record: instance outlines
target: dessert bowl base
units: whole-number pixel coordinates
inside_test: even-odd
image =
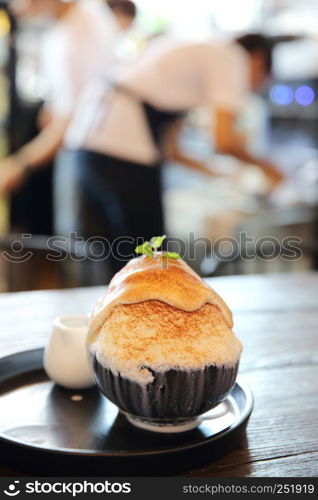
[[[189,431],[199,426],[200,422],[199,417],[196,417],[188,419],[168,420],[170,419],[165,420],[159,419],[161,420],[143,418],[132,415],[125,413],[126,417],[129,422],[136,427],[149,431],[160,433],[164,433],[168,434],[173,433],[177,433]]]

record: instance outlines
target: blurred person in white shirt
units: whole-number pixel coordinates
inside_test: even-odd
[[[138,236],[147,239],[156,234],[164,234],[164,225],[161,194],[161,167],[166,157],[189,167],[213,175],[212,169],[196,159],[187,157],[179,147],[180,122],[187,112],[200,106],[206,106],[211,112],[211,137],[218,151],[232,155],[245,162],[259,166],[265,173],[272,185],[278,184],[283,176],[269,160],[255,157],[246,149],[245,138],[237,131],[236,122],[249,91],[256,91],[263,85],[270,73],[271,65],[271,45],[265,37],[256,34],[243,37],[233,43],[222,44],[212,43],[185,43],[166,41],[154,42],[134,64],[129,66],[112,82],[102,81],[86,97],[86,101],[78,109],[66,135],[66,142],[69,148],[74,150],[78,179],[84,195],[83,214],[78,218],[79,230],[87,238],[94,235],[89,233],[93,228],[91,224],[85,225],[85,218],[89,213],[89,220],[95,222],[93,234],[111,234],[111,242],[120,241],[122,237],[129,236],[134,242]],[[123,241],[113,249],[111,261],[114,271],[120,269],[124,260],[132,256],[133,244]]]
[[[108,75],[115,59],[115,51],[118,29],[115,18],[106,4],[97,0],[10,0],[10,8],[15,16],[21,21],[38,18],[50,18],[53,22],[53,26],[45,33],[41,48],[42,72],[48,83],[49,91],[44,107],[42,118],[43,128],[39,135],[13,155],[0,162],[0,191],[8,195],[21,186],[27,177],[28,172],[44,166],[47,161],[53,158],[63,144],[64,136],[71,119],[79,97],[87,84],[102,74]]]

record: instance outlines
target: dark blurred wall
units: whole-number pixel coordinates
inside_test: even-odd
[[[31,175],[25,184],[12,198],[10,212],[10,227],[12,232],[16,231],[37,234],[49,235],[53,234],[53,220],[52,179],[53,165],[49,163],[46,167]],[[39,131],[37,120],[38,114],[42,106],[42,102],[36,104],[23,102],[19,97],[16,90],[16,71],[17,57],[15,44],[17,27],[14,20],[11,16],[11,31],[10,54],[7,70],[8,78],[10,85],[10,110],[7,127],[9,149],[10,153],[14,153],[22,146],[36,136]]]

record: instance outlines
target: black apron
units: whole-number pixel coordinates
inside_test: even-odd
[[[113,87],[114,91],[120,92],[130,97],[134,100],[139,103],[143,110],[146,121],[153,140],[160,152],[161,149],[161,144],[162,136],[169,126],[184,117],[186,111],[165,111],[147,102],[135,92],[119,84],[114,84]]]
[[[82,188],[80,217],[77,224],[80,235],[86,239],[101,236],[106,237],[110,242],[119,241],[128,236],[132,241],[128,242],[122,241],[120,245],[120,253],[117,248],[113,248],[107,260],[112,272],[117,272],[124,264],[128,260],[133,257],[137,238],[148,240],[153,236],[165,234],[162,200],[161,179],[161,167],[162,159],[151,165],[146,165],[108,155],[86,150],[79,150],[75,158],[79,181]],[[153,141],[157,148],[161,152],[162,135],[169,125],[180,119],[183,113],[162,111],[143,101],[126,89],[114,86],[114,90],[128,95],[139,102],[142,107]]]

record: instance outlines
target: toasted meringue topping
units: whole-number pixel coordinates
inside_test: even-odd
[[[108,317],[115,305],[134,304],[150,300],[159,301],[181,310],[189,312],[197,310],[206,304],[212,304],[220,310],[226,324],[231,328],[233,325],[231,312],[219,295],[210,287],[182,260],[174,260],[168,259],[159,254],[157,259],[144,256],[132,260],[112,279],[106,294],[97,305],[93,313],[89,330],[89,342],[94,342],[99,330]]]
[[[226,324],[218,308],[214,305],[206,304],[196,311],[189,312],[178,309],[158,301],[146,301],[141,303],[115,306],[101,330],[98,339],[91,347],[99,362],[116,373],[139,382],[149,383],[152,379],[151,370],[164,371],[174,368],[191,369],[201,369],[209,365],[235,365],[239,360],[241,349],[241,344],[232,331]]]

